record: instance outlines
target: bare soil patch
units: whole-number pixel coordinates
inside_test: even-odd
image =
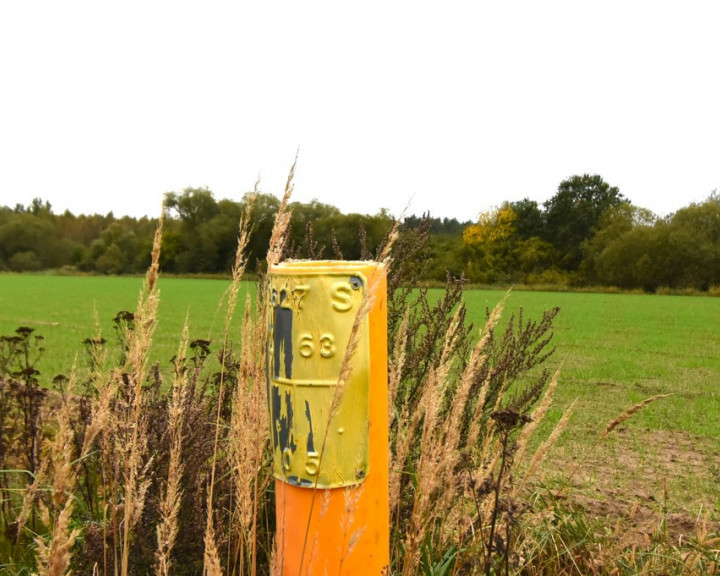
[[[706,440],[693,437],[685,433],[653,430],[629,432],[625,429],[619,429],[587,456],[569,455],[566,447],[552,466],[564,470],[571,484],[560,491],[571,503],[583,510],[588,517],[612,532],[621,547],[649,547],[654,538],[665,537],[677,544],[695,536],[699,528],[720,532],[720,480],[717,467],[720,460],[720,445],[710,446]]]

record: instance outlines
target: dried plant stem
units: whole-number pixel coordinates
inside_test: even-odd
[[[420,545],[425,536],[427,527],[435,514],[432,506],[435,494],[442,484],[444,479],[443,470],[445,463],[442,458],[444,436],[438,428],[438,421],[443,392],[446,386],[452,358],[446,357],[437,368],[432,370],[427,379],[420,402],[423,409],[423,424],[420,442],[420,453],[417,466],[415,496],[404,547],[403,576],[411,576],[416,573],[416,569],[420,560]]]
[[[17,542],[19,542],[19,538],[29,519],[33,509],[33,505],[41,486],[47,474],[47,468],[49,464],[49,459],[43,459],[40,463],[40,467],[36,472],[32,482],[27,488],[24,495],[20,512],[16,520],[17,524]]]
[[[488,354],[486,350],[492,333],[501,317],[508,294],[506,293],[502,300],[497,303],[486,322],[480,338],[473,349],[466,367],[461,376],[460,383],[452,401],[449,416],[446,421],[446,434],[447,440],[444,444],[444,459],[449,462],[448,471],[452,470],[461,456],[459,452],[461,421],[468,402],[470,392],[475,375],[488,360]],[[485,399],[481,396],[478,408],[481,409]]]
[[[182,495],[181,480],[183,472],[182,453],[183,436],[182,432],[186,399],[186,392],[187,374],[185,367],[189,336],[189,319],[186,315],[177,355],[175,361],[175,374],[173,382],[171,402],[168,407],[170,438],[170,459],[164,496],[160,503],[160,522],[157,527],[157,534],[158,546],[156,552],[155,573],[159,576],[167,576],[171,575],[172,561],[171,556],[178,530],[178,517]]]
[[[264,473],[263,462],[269,443],[268,414],[265,394],[264,349],[263,343],[264,327],[260,321],[253,319],[251,311],[251,300],[248,296],[243,317],[241,359],[239,378],[234,397],[229,446],[238,512],[236,516],[238,520],[240,540],[241,567],[247,556],[250,566],[250,574],[255,575],[257,566],[257,525],[258,503]]]
[[[240,287],[240,282],[244,273],[246,263],[245,252],[249,238],[249,222],[252,211],[253,204],[252,200],[246,205],[246,211],[239,223],[239,230],[238,243],[232,270],[232,280],[229,293],[225,319],[224,338],[220,364],[220,378],[217,405],[212,459],[207,498],[207,510],[205,540],[205,564],[204,571],[209,574],[213,574],[220,568],[213,524],[213,500],[219,442],[221,426],[221,415],[223,406],[226,380],[226,365],[230,350],[229,338],[232,320]]]
[[[343,533],[343,548],[338,569],[338,574],[343,574],[343,565],[346,558],[352,551],[365,530],[365,525],[358,528],[350,532],[353,523],[355,510],[357,509],[358,503],[364,489],[363,484],[356,489],[345,488],[344,495],[345,505],[341,519],[341,529]]]
[[[292,195],[294,188],[293,180],[298,157],[296,152],[295,159],[290,169],[281,203],[275,218],[266,259],[269,268],[277,264],[281,261],[287,242],[287,232],[290,222],[292,211],[288,209],[289,201]]]
[[[538,467],[562,433],[566,429],[577,402],[577,398],[567,408],[549,436],[541,446],[537,449],[530,462],[527,469],[524,473],[521,481],[516,488],[516,493],[524,488],[529,480],[537,470]]]
[[[397,393],[399,387],[405,361],[406,340],[408,335],[409,312],[407,309],[403,315],[403,319],[395,338],[393,358],[393,364],[389,367],[388,382],[388,427],[391,428],[395,419],[395,411],[394,406]]]
[[[205,534],[204,559],[204,563],[203,574],[210,576],[222,576],[222,570],[215,538],[214,521],[212,515],[212,503],[210,499],[210,492],[208,496],[207,506],[209,511]]]
[[[134,526],[140,518],[144,504],[144,498],[148,485],[144,473],[147,469],[148,461],[144,465],[146,442],[146,424],[142,415],[143,401],[143,385],[148,354],[155,326],[159,295],[157,280],[159,276],[159,261],[164,217],[161,216],[155,234],[152,252],[152,261],[147,273],[135,316],[135,329],[127,335],[128,341],[128,354],[129,376],[131,387],[131,420],[130,424],[131,432],[127,459],[125,463],[124,512],[121,563],[121,575],[127,576],[129,571],[130,551],[130,535]]]
[[[530,439],[539,425],[543,420],[552,403],[559,378],[560,371],[557,370],[543,396],[531,414],[529,424],[522,429],[518,437],[515,455],[515,460],[518,462],[522,461]]]
[[[485,352],[490,340],[491,334],[499,321],[509,294],[507,291],[502,300],[497,303],[490,314],[482,330],[480,338],[471,355],[470,360],[463,376],[463,381],[468,378],[472,378],[487,361]],[[491,372],[489,370],[488,375],[482,384],[478,393],[474,413],[470,423],[466,445],[471,448],[475,446],[480,435],[482,419],[482,414],[490,385]]]
[[[655,401],[673,395],[671,394],[659,394],[648,398],[636,404],[621,414],[609,423],[603,432],[600,436],[600,440],[604,438],[617,427],[638,412]]]
[[[634,405],[609,422],[605,429],[599,436],[596,443],[592,448],[587,450],[582,457],[578,460],[570,471],[567,476],[567,485],[570,486],[570,481],[581,467],[586,463],[591,453],[593,448],[597,447],[598,443],[603,440],[614,430],[621,424],[646,407],[657,400],[674,395],[670,393],[653,395]]]
[[[66,573],[71,559],[71,549],[80,532],[77,528],[71,530],[70,525],[74,498],[72,494],[76,481],[77,473],[76,468],[77,464],[74,454],[73,432],[71,421],[71,410],[67,396],[57,414],[58,428],[54,439],[47,447],[47,459],[52,462],[52,469],[44,468],[42,476],[38,475],[42,480],[49,480],[52,472],[52,525],[49,545],[40,537],[36,537],[39,576],[61,576]],[[68,394],[72,394],[75,380],[75,372],[73,368],[68,385]]]
[[[116,430],[117,416],[113,413],[112,404],[117,392],[119,377],[105,368],[107,357],[107,349],[101,346],[92,346],[91,351],[91,364],[93,368],[91,375],[91,380],[96,391],[90,405],[91,419],[85,431],[81,454],[87,454],[93,449],[96,439],[100,436],[100,454],[108,456],[113,453],[110,438],[113,434],[112,430]],[[99,498],[104,501],[102,505],[102,530],[104,543],[108,541],[108,520],[107,515],[109,503],[114,501],[114,481],[108,478],[109,474],[108,458],[102,457],[99,460],[100,494]],[[100,326],[100,321],[97,310],[94,306],[95,342],[104,342]],[[102,569],[104,575],[108,573],[108,546],[103,546],[103,558]],[[114,525],[116,515],[114,511],[111,516]],[[117,570],[117,557],[115,564]],[[114,531],[114,537],[118,532]]]

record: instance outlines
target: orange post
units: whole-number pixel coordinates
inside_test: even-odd
[[[385,277],[378,263],[333,261],[286,261],[269,269],[267,353],[268,390],[274,457],[277,533],[276,561],[285,576],[355,575],[372,576],[389,573],[388,430],[387,365],[387,302]],[[374,304],[357,329],[358,346],[351,359],[351,374],[339,385],[339,376],[357,314],[368,290],[374,290]]]

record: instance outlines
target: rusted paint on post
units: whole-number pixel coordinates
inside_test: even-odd
[[[267,369],[276,494],[277,545],[276,560],[285,576],[348,574],[379,575],[387,573],[389,551],[387,387],[387,303],[385,278],[375,262],[313,261],[288,261],[270,268],[268,287]],[[352,360],[352,372],[340,391],[336,385],[355,319],[366,291],[372,285],[377,291],[373,307],[360,326],[358,349]]]

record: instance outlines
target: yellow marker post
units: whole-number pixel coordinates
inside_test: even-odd
[[[369,576],[389,574],[388,430],[387,421],[387,302],[385,278],[378,263],[334,261],[286,261],[269,269],[267,351],[268,395],[276,481],[277,561],[284,576],[356,574]],[[340,391],[337,381],[358,310],[369,286],[377,290],[374,305],[360,326],[360,341],[352,362],[352,372]]]

